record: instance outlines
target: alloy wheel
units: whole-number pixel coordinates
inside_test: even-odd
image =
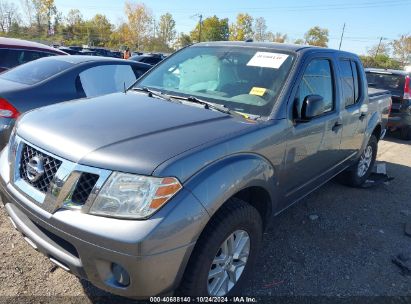
[[[208,293],[212,296],[224,296],[235,286],[243,272],[248,260],[250,251],[250,238],[248,233],[243,230],[236,230],[222,243],[211,265],[208,276]]]

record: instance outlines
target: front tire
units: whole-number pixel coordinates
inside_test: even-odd
[[[360,157],[358,161],[347,171],[342,174],[341,180],[346,184],[353,187],[359,187],[365,183],[372,171],[376,159],[378,146],[378,141],[375,135],[371,135],[370,139]]]
[[[263,231],[262,219],[258,211],[251,205],[237,198],[231,198],[211,220],[208,224],[198,240],[186,269],[181,285],[177,293],[186,296],[231,296],[239,294],[243,285],[247,280],[252,271],[261,242]]]

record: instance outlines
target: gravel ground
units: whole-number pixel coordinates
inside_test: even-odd
[[[245,295],[254,296],[280,295],[311,296],[411,296],[411,276],[402,275],[400,269],[392,263],[392,257],[401,253],[411,254],[411,238],[404,234],[404,224],[411,221],[411,189],[409,185],[411,178],[411,144],[391,137],[379,143],[378,160],[387,164],[387,173],[395,178],[390,184],[368,189],[352,189],[331,181],[282,214],[265,234],[263,248],[256,266],[254,277],[245,291]],[[4,208],[0,206],[0,299],[18,295],[35,296],[83,296],[71,298],[86,302],[92,302],[93,297],[102,296],[109,302],[118,302],[119,298],[114,297],[73,276],[56,267],[44,257],[32,249],[12,227],[10,222],[6,219]],[[29,298],[33,302],[40,298]]]

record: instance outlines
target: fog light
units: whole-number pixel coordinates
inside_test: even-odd
[[[124,287],[128,286],[130,283],[130,278],[128,272],[121,266],[115,263],[112,263],[112,266],[111,266],[114,279],[118,284]]]

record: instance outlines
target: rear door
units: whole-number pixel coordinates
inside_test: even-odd
[[[367,108],[364,104],[366,100],[366,96],[365,92],[366,86],[362,78],[362,69],[359,62],[354,58],[344,57],[346,58],[339,58],[338,62],[341,78],[340,76],[341,96],[342,103],[341,110],[341,114],[343,125],[341,143],[341,151],[345,157],[350,157],[360,150],[363,142],[363,138],[366,126],[367,116]]]
[[[340,98],[337,92],[336,76],[334,62],[330,53],[330,57],[322,55],[310,57],[305,63],[302,74],[297,82],[295,92],[292,93],[293,99],[292,112],[293,126],[290,133],[287,138],[286,159],[286,172],[283,182],[285,186],[286,203],[291,203],[302,196],[327,179],[328,174],[338,165],[341,160],[341,156],[339,152],[342,130],[342,126],[339,114],[339,103]],[[323,113],[307,122],[297,122],[301,115],[302,105],[305,97],[313,94],[323,96],[325,103]]]

